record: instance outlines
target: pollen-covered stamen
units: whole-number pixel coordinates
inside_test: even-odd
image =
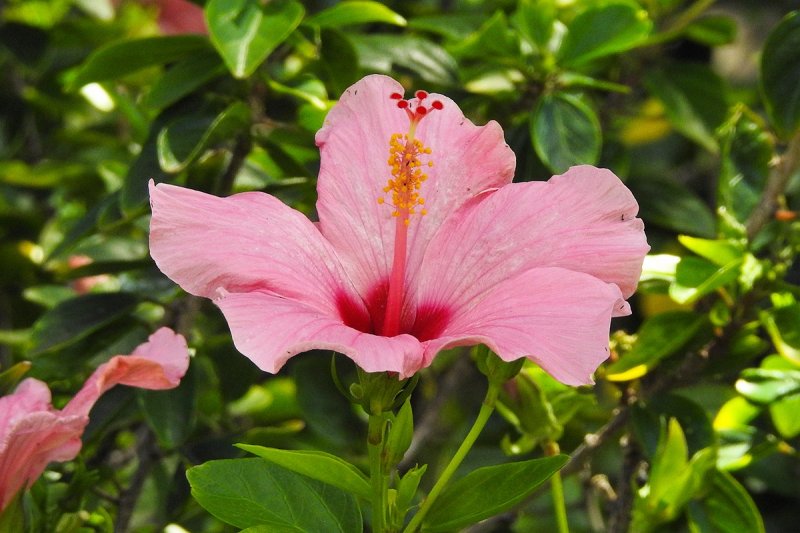
[[[386,194],[391,194],[391,202],[387,202],[383,197],[378,198],[378,204],[389,203],[394,209],[391,216],[400,217],[405,225],[410,224],[410,216],[416,214],[425,215],[427,211],[423,207],[424,199],[420,194],[421,185],[427,180],[428,176],[423,172],[423,168],[434,166],[432,161],[423,162],[420,158],[431,154],[431,149],[427,147],[419,140],[411,137],[407,134],[396,133],[391,137],[390,142],[388,163],[391,176],[383,190]]]
[[[381,330],[382,335],[390,337],[400,334],[400,320],[404,297],[406,252],[408,240],[408,229],[411,215],[425,215],[428,211],[424,208],[425,200],[420,194],[422,185],[429,177],[423,172],[423,168],[434,166],[431,160],[421,161],[431,154],[431,150],[415,137],[417,125],[433,111],[443,109],[443,103],[439,100],[428,101],[429,95],[426,91],[417,91],[414,99],[406,100],[398,93],[390,93],[390,99],[396,101],[397,107],[405,111],[409,119],[409,128],[406,134],[397,133],[392,135],[389,141],[389,156],[387,162],[390,169],[390,176],[383,190],[387,195],[391,194],[391,200],[379,196],[378,204],[390,204],[393,208],[392,215],[396,218],[393,260],[387,292],[384,321]]]

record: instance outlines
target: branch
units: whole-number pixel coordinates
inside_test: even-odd
[[[772,219],[774,212],[778,205],[778,199],[784,192],[790,178],[800,167],[800,129],[790,140],[785,152],[781,155],[769,174],[765,188],[760,202],[753,211],[746,224],[747,235],[750,240]]]

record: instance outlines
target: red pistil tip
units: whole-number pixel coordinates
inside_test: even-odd
[[[395,92],[390,95],[390,98],[396,100],[402,100],[403,95],[399,93]]]
[[[440,110],[444,107],[442,102],[438,100],[436,100],[431,103],[431,106],[433,109]]]
[[[415,96],[420,100],[421,100],[425,99],[428,95],[429,94],[425,91],[423,90],[419,90],[415,92]]]
[[[397,107],[401,109],[405,109],[408,108],[409,104],[408,101],[404,100],[399,100],[397,103]]]
[[[417,115],[423,116],[427,114],[427,108],[421,105],[418,105],[415,111]]]

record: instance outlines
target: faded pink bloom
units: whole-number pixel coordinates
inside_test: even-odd
[[[77,294],[85,294],[91,291],[92,288],[109,280],[110,276],[103,274],[92,276],[86,276],[74,279],[70,282],[70,286],[74,289]],[[83,255],[70,255],[67,261],[67,265],[70,269],[74,269],[91,264],[93,261],[90,257]]]
[[[188,0],[137,0],[138,4],[151,5],[155,5],[158,10],[158,24],[162,33],[169,35],[188,34],[188,33],[201,34],[208,34],[202,7]],[[114,5],[118,7],[122,2],[122,0],[114,0]]]
[[[634,196],[611,171],[587,166],[576,167],[545,182],[511,183],[516,160],[496,122],[477,128],[448,97],[418,91],[410,101],[402,98],[403,87],[389,77],[370,75],[349,88],[330,112],[316,139],[321,151],[316,224],[270,195],[256,192],[221,198],[170,185],[151,185],[151,253],[160,269],[190,293],[213,299],[228,320],[236,347],[265,371],[277,372],[291,356],[314,348],[345,353],[367,372],[392,371],[406,377],[429,365],[436,354],[446,348],[483,343],[507,361],[527,356],[565,384],[590,384],[592,371],[607,357],[610,318],[631,312],[625,300],[634,292],[648,246]]]
[[[73,460],[81,448],[81,436],[89,420],[88,415],[93,405],[103,393],[118,384],[150,389],[167,389],[176,387],[187,370],[189,357],[185,339],[168,328],[161,328],[152,335],[147,342],[137,347],[131,356],[116,356],[97,368],[74,398],[60,411],[52,408],[50,391],[45,383],[30,377],[22,381],[13,394],[0,398],[0,513],[19,491],[30,486],[42,473],[49,462]]]

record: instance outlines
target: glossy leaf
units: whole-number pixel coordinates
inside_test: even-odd
[[[176,35],[127,40],[116,42],[99,49],[88,58],[69,82],[69,88],[74,90],[88,83],[118,79],[147,67],[163,64],[181,59],[188,55],[208,50],[208,42],[204,37],[193,35]]]
[[[217,113],[213,110],[207,110],[193,114],[187,114],[169,124],[159,133],[157,141],[158,158],[161,168],[168,172],[173,173],[181,171],[201,155],[206,148],[218,140],[228,139],[234,136],[237,131],[241,131],[249,124],[250,112],[246,105],[241,102],[235,102],[221,112]]]
[[[622,2],[618,1],[592,6],[579,13],[567,26],[567,34],[557,53],[557,59],[562,66],[579,66],[597,58],[625,51],[635,47],[646,39],[653,25],[646,13],[634,2]]]
[[[711,152],[717,152],[719,147],[714,132],[723,122],[727,113],[727,90],[721,78],[708,67],[693,63],[682,63],[668,66],[660,70],[649,71],[645,81],[648,90],[663,103],[666,114],[672,125],[677,131],[696,142]]]
[[[349,533],[362,530],[361,514],[353,497],[335,488],[282,468],[259,458],[211,461],[189,469],[187,473],[193,496],[204,508],[221,520],[240,528],[259,526],[269,526],[271,531],[289,531],[311,533]]]
[[[149,425],[153,430],[160,444],[167,449],[173,449],[184,443],[191,433],[195,421],[196,393],[196,367],[191,364],[186,374],[182,379],[179,387],[163,391],[137,391],[139,404]]]
[[[800,394],[800,369],[747,369],[741,373],[741,377],[736,383],[736,390],[751,402],[762,404],[768,404],[792,395]]]
[[[713,238],[716,232],[714,217],[706,203],[684,185],[669,178],[631,180],[627,183],[638,200],[640,207],[640,215],[650,222],[668,229],[697,236]]]
[[[721,268],[700,258],[692,257],[683,257],[676,267],[676,279],[670,286],[669,291],[670,297],[677,302],[683,304],[693,303],[699,299],[736,280],[740,272],[742,261],[738,260],[729,263]]]
[[[399,26],[404,26],[408,23],[405,18],[398,14],[382,3],[372,1],[349,0],[338,3],[306,19],[304,24],[311,24],[326,28],[338,28],[350,25],[370,23],[384,23]]]
[[[761,85],[767,110],[773,122],[778,129],[789,135],[800,126],[800,10],[788,14],[768,37],[761,58]]]
[[[386,73],[391,73],[393,68],[407,69],[413,72],[426,82],[446,86],[454,85],[458,81],[457,63],[445,49],[429,40],[407,35],[379,34],[360,35],[354,34],[349,37],[354,44],[359,57],[359,64],[363,69]]]
[[[129,314],[138,303],[138,299],[132,294],[118,292],[112,293],[88,294],[64,301],[45,313],[34,325],[31,335],[32,346],[30,354],[35,355],[48,351],[62,348],[80,340],[109,324]]]
[[[672,311],[658,314],[646,320],[639,330],[632,348],[618,360],[608,366],[606,370],[606,378],[612,381],[626,381],[638,378],[646,374],[655,367],[660,360],[674,353],[686,344],[708,322],[704,316],[690,311]]]
[[[519,503],[536,490],[539,485],[547,480],[567,462],[569,456],[560,455],[551,457],[478,468],[447,486],[431,509],[423,523],[422,531],[428,533],[443,532],[457,530],[504,511]]]
[[[765,530],[762,518],[754,502],[743,486],[732,476],[725,472],[715,470],[710,473],[707,482],[708,486],[704,497],[690,503],[688,507],[689,528],[692,533],[763,533]]]
[[[744,254],[743,248],[738,242],[730,240],[719,240],[703,239],[685,235],[679,235],[678,239],[681,244],[693,252],[702,257],[719,266],[724,266],[734,261],[740,260]]]
[[[344,490],[367,500],[371,498],[371,487],[367,478],[353,465],[336,456],[321,451],[305,450],[285,450],[245,444],[237,444],[237,447],[262,458],[281,467]]]
[[[530,119],[530,132],[535,151],[545,165],[555,173],[562,173],[571,166],[579,164],[594,164],[599,156],[601,144],[601,133],[599,121],[595,113],[590,107],[574,96],[563,93],[542,98]]]
[[[160,77],[151,87],[144,99],[142,104],[155,109],[162,109],[176,102],[200,87],[212,79],[222,74],[225,70],[220,58],[213,50],[207,50],[190,56],[175,64]]]
[[[719,135],[721,147],[722,165],[717,190],[721,225],[729,234],[740,235],[744,232],[744,223],[759,202],[769,174],[771,161],[774,155],[774,142],[772,137],[764,128],[761,120],[751,111],[744,107],[739,107],[720,129]]]
[[[554,31],[557,12],[555,2],[548,0],[544,1],[528,0],[519,0],[517,10],[513,16],[512,21],[522,36],[539,49],[545,49],[550,41]]]
[[[762,312],[760,316],[762,323],[769,334],[772,341],[777,351],[784,357],[796,365],[800,365],[800,328],[797,327],[800,322],[800,303],[777,308]]]
[[[205,16],[212,42],[220,54],[231,73],[237,78],[245,78],[251,75],[273,50],[287,38],[301,22],[305,11],[301,3],[291,0],[274,0],[266,3],[255,0],[210,0],[205,7]]]

